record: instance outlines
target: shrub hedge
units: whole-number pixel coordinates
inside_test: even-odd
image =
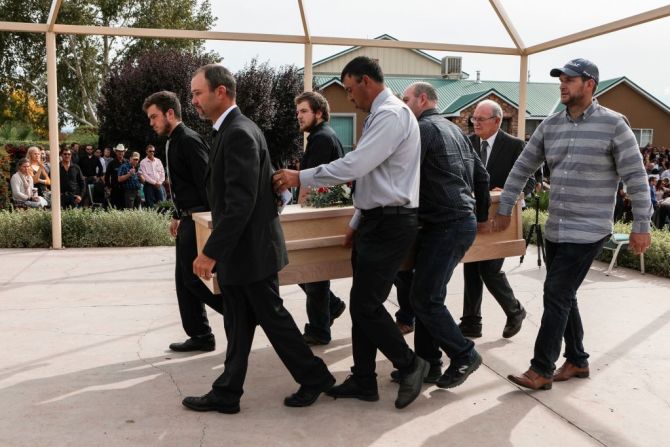
[[[62,227],[63,247],[119,247],[164,246],[174,245],[174,239],[168,234],[169,215],[150,210],[126,210],[96,211],[89,209],[71,209],[62,211]],[[0,211],[0,248],[47,248],[51,246],[51,214],[49,210],[30,209],[18,211]]]
[[[645,254],[645,272],[651,274],[660,276],[670,278],[670,231],[652,228],[651,234],[652,238],[652,244]],[[617,260],[619,266],[631,268],[636,270],[640,269],[639,257],[622,247]],[[527,209],[522,213],[524,234],[526,234],[531,225],[535,222],[535,209]],[[630,234],[632,225],[629,223],[625,223],[619,222],[614,225],[614,233]],[[610,250],[603,250],[596,259],[605,262],[610,262],[614,253]],[[546,212],[539,212],[539,223],[542,224],[543,230],[548,216]],[[535,238],[533,234],[532,241],[535,244]]]

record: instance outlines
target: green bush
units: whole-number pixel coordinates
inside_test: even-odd
[[[62,233],[63,247],[125,247],[148,246],[165,246],[174,245],[174,240],[169,234],[167,230],[171,216],[148,210],[128,210],[96,211],[89,209],[62,210]],[[0,211],[0,248],[47,248],[51,246],[51,214],[49,210],[40,210],[31,209],[13,212]]]
[[[651,232],[652,242],[650,247],[645,254],[645,272],[656,275],[670,278],[670,232],[666,230],[661,230],[652,228]],[[619,266],[631,268],[636,270],[640,269],[639,257],[622,247],[617,260]],[[524,236],[535,221],[535,209],[526,209],[522,215]],[[632,224],[619,222],[614,225],[614,233],[630,234],[632,226]],[[610,262],[614,253],[610,250],[603,250],[597,259],[604,262]],[[548,216],[546,212],[540,212],[539,216],[539,220],[544,232],[544,228]],[[535,238],[533,234],[532,243],[535,243]]]

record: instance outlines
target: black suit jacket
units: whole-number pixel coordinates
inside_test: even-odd
[[[271,179],[273,170],[265,138],[256,124],[242,114],[236,106],[225,118],[213,142],[205,178],[209,203],[211,207],[213,230],[202,252],[217,261],[217,272],[219,283],[223,285],[241,285],[254,283],[275,274],[287,264],[288,260],[283,233],[279,220]]]
[[[518,138],[512,136],[501,130],[499,130],[494,142],[487,164],[487,170],[489,174],[489,189],[500,188],[502,189],[513,166],[525,146],[525,142]],[[479,137],[473,134],[469,137],[477,153],[481,157],[481,141]],[[535,183],[535,179],[531,176],[524,189],[524,193],[527,194],[533,190]]]
[[[175,204],[177,209],[173,215],[174,219],[180,217],[179,211],[208,211],[209,207],[205,189],[204,174],[207,168],[209,153],[209,148],[202,137],[195,131],[181,123],[174,128],[169,137],[169,147],[167,152],[168,160],[170,185]]]

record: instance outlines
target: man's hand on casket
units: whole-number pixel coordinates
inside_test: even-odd
[[[286,169],[282,169],[277,171],[273,175],[273,184],[275,191],[280,192],[280,193],[286,191],[288,188],[300,186],[300,182],[299,171],[292,170]]]
[[[212,278],[212,272],[215,266],[216,261],[202,253],[193,261],[193,273],[197,276],[208,280]]]
[[[511,222],[511,216],[507,216],[499,214],[495,214],[492,224],[492,231],[497,232],[503,231],[507,229]]]
[[[477,223],[477,233],[480,234],[485,234],[493,232],[493,220],[488,220],[486,221]]]

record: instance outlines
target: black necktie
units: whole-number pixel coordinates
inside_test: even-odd
[[[484,139],[481,143],[481,151],[480,149],[482,163],[486,168],[488,157],[488,142]]]

